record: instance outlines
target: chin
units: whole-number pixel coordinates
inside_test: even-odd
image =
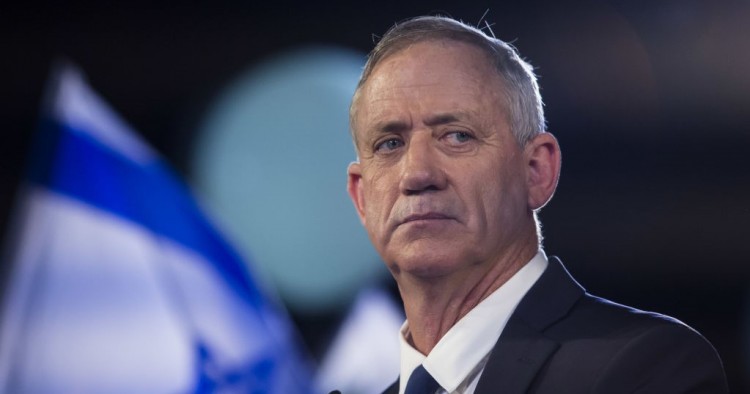
[[[410,253],[402,253],[387,261],[394,261],[391,265],[391,270],[394,274],[399,273],[407,273],[411,275],[425,278],[445,276],[459,269],[462,262],[467,261],[465,256],[461,256],[450,251],[441,251],[435,248],[429,248],[425,250],[411,250]]]

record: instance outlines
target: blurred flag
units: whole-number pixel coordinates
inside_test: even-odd
[[[288,318],[259,289],[240,258],[206,218],[189,193],[164,162],[87,86],[79,72],[69,66],[57,71],[33,158],[33,163],[22,198],[18,227],[13,233],[12,273],[6,282],[0,326],[0,393],[208,393],[310,393],[309,370],[297,347],[296,337]]]
[[[400,365],[399,330],[405,319],[403,311],[383,289],[371,288],[361,291],[324,358],[316,375],[316,386],[322,393],[337,389],[346,394],[380,394],[398,378]]]

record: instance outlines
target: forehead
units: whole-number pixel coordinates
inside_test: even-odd
[[[434,40],[415,43],[390,54],[375,67],[366,83],[362,87],[355,102],[353,126],[360,126],[363,121],[368,123],[391,113],[408,110],[425,111],[455,111],[474,112],[479,111],[486,105],[491,105],[495,111],[503,111],[503,105],[497,105],[499,100],[503,101],[504,84],[487,55],[480,49],[473,45],[456,41],[444,40]]]

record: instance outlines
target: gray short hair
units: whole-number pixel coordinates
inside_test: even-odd
[[[519,144],[523,146],[535,136],[545,130],[545,121],[542,101],[536,77],[532,66],[521,58],[515,48],[501,40],[487,35],[481,30],[451,18],[440,16],[421,16],[398,23],[390,28],[370,53],[352,100],[350,111],[350,121],[353,127],[356,110],[355,106],[362,87],[370,77],[374,69],[382,60],[415,43],[433,40],[451,40],[473,45],[481,49],[492,63],[502,79],[507,84],[505,95],[508,101],[509,119],[511,129]]]

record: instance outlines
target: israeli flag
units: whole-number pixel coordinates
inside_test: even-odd
[[[310,382],[306,362],[300,354],[291,323],[279,308],[265,296],[237,253],[216,230],[172,171],[86,84],[78,71],[67,66],[57,73],[27,184],[22,196],[23,207],[17,213],[20,225],[13,233],[12,274],[6,282],[0,326],[0,393],[309,393]]]

